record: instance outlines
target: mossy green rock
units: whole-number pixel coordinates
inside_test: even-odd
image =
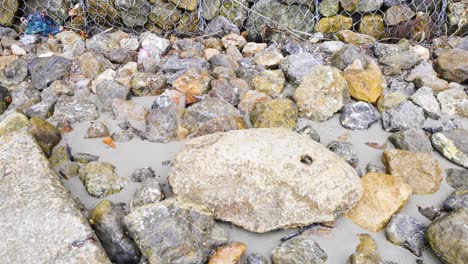
[[[148,20],[155,24],[160,28],[164,30],[168,30],[173,29],[178,22],[182,16],[182,12],[178,9],[177,9],[175,5],[171,3],[163,2],[162,0],[158,0],[152,7],[152,11],[148,16]]]
[[[117,176],[115,172],[115,168],[112,164],[105,162],[99,162],[95,161],[82,165],[79,172],[80,178],[83,182],[89,194],[92,196],[100,198],[119,192],[123,188],[125,184],[125,180]]]
[[[0,136],[4,136],[3,135],[11,132],[16,131],[28,125],[29,120],[28,119],[24,114],[14,111],[14,112],[10,113],[5,119],[0,122]]]
[[[266,70],[253,77],[252,82],[253,88],[258,91],[266,94],[270,96],[279,96],[282,92],[284,88],[285,82],[285,78],[284,74],[282,70]]]
[[[54,149],[50,157],[49,156],[49,160],[55,168],[60,168],[61,165],[66,163],[70,161],[70,158],[67,152],[66,147],[67,146],[59,146],[55,148]]]
[[[52,153],[53,148],[59,143],[62,137],[60,132],[58,128],[48,122],[37,117],[32,117],[29,122],[28,131],[34,138],[40,146],[45,154],[49,157]]]
[[[378,14],[368,14],[363,17],[360,23],[359,28],[359,33],[368,35],[378,39],[384,36],[385,31],[385,27],[384,22],[382,15]]]
[[[224,0],[220,10],[220,15],[225,17],[235,25],[238,27],[241,27],[248,16],[248,12],[244,7],[244,6],[248,6],[248,4],[246,0],[242,0],[238,2],[236,1],[228,0]]]
[[[272,256],[273,264],[301,264],[305,263],[316,264],[322,264],[326,263],[328,256],[312,238],[308,237],[298,237],[284,242],[272,251]]]
[[[296,126],[298,116],[298,112],[297,108],[295,104],[292,100],[286,99],[275,99],[270,101],[265,102],[257,103],[254,109],[250,115],[251,122],[255,128],[271,128],[284,127],[294,129]]]
[[[340,7],[340,3],[339,0],[322,0],[324,1],[320,2],[318,9],[321,15],[325,16],[325,17],[337,15]]]
[[[17,13],[18,7],[18,1],[16,0],[5,0],[7,1],[2,1],[2,7],[0,10],[0,24],[5,26],[9,26],[12,24],[16,11]]]
[[[426,238],[434,252],[444,263],[453,264],[466,264],[466,260],[468,259],[468,228],[466,228],[468,221],[468,209],[464,208],[460,208],[434,221],[429,227],[426,233]]]
[[[341,16],[343,15],[336,15],[338,16],[325,17],[321,18],[317,24],[316,27],[316,31],[321,32],[326,34],[329,33],[334,33],[338,32],[342,30],[347,30],[352,28],[353,22],[351,17]]]

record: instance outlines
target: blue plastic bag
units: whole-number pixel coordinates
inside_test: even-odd
[[[43,36],[49,36],[50,34],[54,35],[58,33],[63,30],[60,23],[56,23],[48,16],[42,12],[35,12],[28,15],[22,19],[22,21],[25,27],[25,34],[40,34]]]

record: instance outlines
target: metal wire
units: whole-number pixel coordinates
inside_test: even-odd
[[[251,38],[273,38],[283,36],[287,33],[294,36],[306,37],[317,31],[327,34],[346,29],[370,35],[378,39],[393,37],[415,38],[419,30],[430,31],[423,35],[438,36],[455,32],[465,34],[464,30],[460,31],[462,20],[466,21],[466,1],[452,0],[285,0],[29,0],[25,1],[15,0],[0,0],[0,25],[21,29],[20,19],[33,12],[43,12],[56,22],[71,29],[85,32],[89,34],[96,34],[110,27],[123,29],[124,31],[136,33],[149,30],[161,34],[171,33],[189,35],[202,35],[206,26],[218,16],[224,16],[242,31],[248,31]],[[419,23],[425,23],[419,27]]]

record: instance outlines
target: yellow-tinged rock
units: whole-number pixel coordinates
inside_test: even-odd
[[[394,176],[400,177],[411,186],[414,194],[430,194],[438,191],[442,180],[442,172],[438,161],[431,156],[433,154],[421,152],[411,152],[403,150],[393,149],[384,151],[383,157],[383,161],[386,166],[389,173]]]
[[[239,242],[232,242],[228,244],[220,247],[216,249],[215,253],[210,257],[208,264],[235,264],[239,263],[239,261],[242,255],[247,250],[247,246],[243,243]]]
[[[381,263],[381,257],[377,249],[377,245],[372,237],[368,234],[359,234],[360,243],[358,245],[354,254],[349,257],[347,264],[374,264]]]
[[[384,36],[385,31],[385,27],[384,22],[382,15],[378,14],[366,14],[362,19],[359,26],[359,33],[368,35],[378,39]]]
[[[353,22],[351,17],[341,16],[343,15],[336,15],[338,16],[325,17],[321,18],[317,24],[316,27],[316,31],[321,32],[325,34],[330,33],[335,33],[340,31],[341,30],[347,30],[352,28]]]
[[[381,71],[379,67],[375,62],[371,60],[368,64],[366,69],[363,68],[361,61],[355,60],[352,65],[348,66],[344,71],[344,77],[348,84],[350,96],[357,100],[364,101],[375,104],[381,95],[382,93],[382,75]]]
[[[339,40],[349,44],[353,44],[358,46],[375,43],[376,39],[371,36],[354,32],[350,30],[342,30],[336,34]]]
[[[296,127],[298,115],[298,111],[296,105],[292,100],[286,99],[275,99],[264,102],[261,102],[256,104],[253,110],[250,115],[250,119],[254,128],[271,128],[284,127],[292,129]]]
[[[356,204],[356,206],[346,213],[346,216],[356,224],[367,230],[374,232],[377,232],[385,228],[392,215],[398,212],[407,203],[412,193],[412,187],[406,183],[403,178],[385,174],[375,173],[369,173],[362,177],[362,183],[364,191],[362,199]]]
[[[172,85],[174,88],[186,94],[197,96],[207,93],[209,89],[212,78],[210,74],[207,70],[198,68],[191,68],[181,76],[174,81]]]

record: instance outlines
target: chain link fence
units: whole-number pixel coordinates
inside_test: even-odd
[[[267,38],[274,39],[287,33],[304,37],[316,32],[335,33],[341,30],[350,30],[372,36],[377,39],[394,38],[406,38],[420,41],[435,36],[450,34],[467,35],[468,0],[293,0],[24,0],[0,0],[0,25],[21,29],[21,18],[35,12],[44,12],[56,23],[70,29],[93,34],[111,27],[137,33],[146,30],[164,34],[203,35],[208,23],[219,23],[220,29],[226,21],[219,17],[225,17],[242,31],[247,31],[251,39]]]

